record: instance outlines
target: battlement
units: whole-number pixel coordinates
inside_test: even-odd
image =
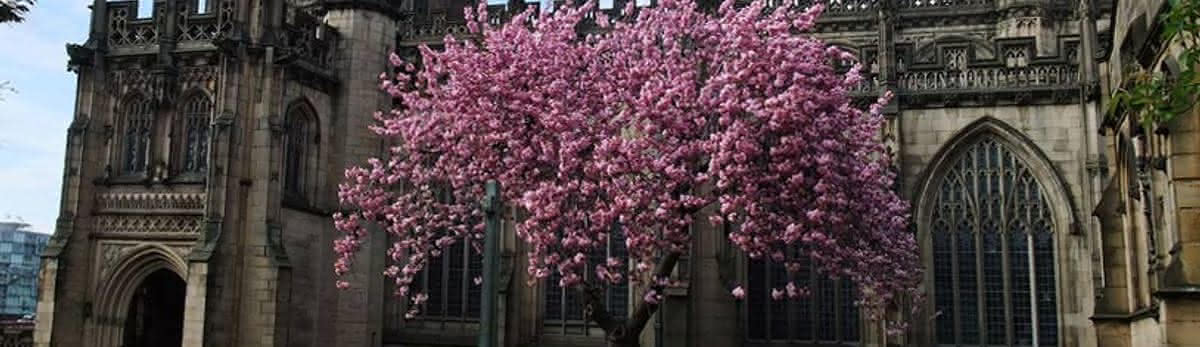
[[[107,2],[106,21],[106,41],[109,55],[138,55],[158,53],[162,44],[173,43],[176,51],[190,51],[217,50],[216,42],[222,39],[247,40],[239,36],[246,31],[235,15],[235,0],[212,0],[206,3],[195,0],[181,0],[175,3],[174,19],[167,16],[167,2],[162,0],[141,0],[153,2],[150,16],[142,17],[138,15],[139,0],[120,0]],[[324,23],[316,16],[293,6],[287,6],[282,26],[276,30],[272,42],[280,48],[284,56],[321,68],[329,68],[339,35],[335,29]]]

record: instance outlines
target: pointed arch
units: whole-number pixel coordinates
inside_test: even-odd
[[[1033,142],[1005,123],[987,116],[960,130],[935,156],[923,174],[915,196],[918,232],[927,269],[926,280],[931,289],[930,312],[941,312],[933,322],[932,341],[941,344],[981,344],[1057,346],[1061,340],[1062,322],[1059,276],[1062,235],[1069,234],[1075,225],[1075,210],[1068,191],[1051,163]]]
[[[92,319],[95,320],[93,338],[96,347],[116,347],[121,345],[124,337],[124,324],[128,315],[127,309],[134,298],[135,291],[150,275],[164,269],[178,276],[180,280],[187,282],[187,262],[169,248],[160,244],[142,244],[125,251],[108,276],[100,280],[96,293],[96,300]]]
[[[307,201],[311,190],[315,184],[318,148],[320,138],[319,119],[316,110],[308,100],[302,97],[288,104],[283,119],[283,189],[284,195],[291,200]]]
[[[153,138],[156,122],[155,109],[152,99],[142,93],[134,92],[124,97],[117,108],[118,119],[119,149],[117,170],[124,175],[136,175],[145,174],[149,166]]]
[[[965,126],[951,137],[932,158],[927,166],[918,176],[919,184],[911,200],[916,202],[917,221],[924,221],[930,210],[927,205],[930,195],[942,178],[938,173],[944,173],[963,150],[981,139],[989,136],[998,140],[1008,148],[1029,167],[1033,175],[1047,193],[1046,197],[1053,208],[1054,220],[1064,222],[1056,227],[1056,231],[1063,233],[1076,233],[1078,210],[1064,180],[1049,158],[1033,141],[1011,126],[993,117],[985,116]]]
[[[209,142],[209,127],[212,117],[214,105],[211,97],[202,89],[196,88],[184,93],[178,118],[174,123],[175,133],[180,135],[179,139],[174,151],[179,159],[175,162],[176,172],[187,175],[203,175],[207,170]]]

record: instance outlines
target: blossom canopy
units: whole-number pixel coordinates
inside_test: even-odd
[[[591,2],[537,15],[527,10],[501,25],[489,25],[486,4],[465,11],[471,34],[461,38],[446,36],[442,49],[420,48],[420,66],[392,55],[396,71],[380,75],[380,87],[403,105],[376,114],[375,133],[395,141],[389,156],[347,169],[338,194],[346,212],[335,214],[336,228],[345,235],[336,242],[338,274],[345,274],[367,234],[366,224],[377,224],[393,236],[386,274],[397,283],[397,294],[412,299],[417,307],[426,296],[408,289],[430,258],[463,241],[478,247],[483,234],[481,200],[485,181],[499,180],[503,197],[517,213],[516,234],[527,246],[530,278],[541,279],[557,272],[563,287],[611,284],[629,280],[647,284],[644,302],[657,304],[665,280],[651,274],[662,257],[686,252],[696,231],[713,230],[751,257],[782,263],[792,272],[807,260],[822,274],[852,279],[864,294],[861,302],[875,312],[914,292],[921,276],[913,234],[906,229],[908,204],[893,190],[894,177],[886,148],[879,139],[888,91],[865,110],[855,107],[850,91],[862,81],[859,63],[841,73],[834,63],[855,61],[854,55],[806,35],[822,9],[769,8],[762,0],[738,7],[728,0],[715,9],[702,9],[692,0],[663,0],[654,8],[626,7],[618,18],[609,18]],[[588,260],[615,232],[623,235],[631,259]],[[739,299],[748,294],[738,283],[727,283],[730,293]],[[791,295],[806,292],[792,283],[775,291]]]

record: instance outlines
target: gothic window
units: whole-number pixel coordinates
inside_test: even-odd
[[[122,105],[120,111],[122,116],[121,129],[121,151],[120,155],[121,163],[119,167],[122,173],[128,175],[145,174],[147,170],[154,128],[154,118],[153,108],[150,100],[138,94],[127,99]]]
[[[1047,202],[1039,184],[1025,164],[1004,145],[991,138],[985,138],[966,149],[950,168],[938,186],[932,207],[931,230],[933,249],[934,306],[939,313],[935,322],[936,341],[941,345],[1018,346],[1058,346],[1058,329],[1053,224]]]
[[[314,160],[310,159],[316,154],[316,147],[318,136],[316,127],[317,123],[313,110],[306,103],[298,103],[290,107],[284,118],[284,148],[283,163],[284,195],[303,200],[306,194]]]
[[[571,335],[592,335],[601,336],[601,332],[597,331],[583,315],[582,305],[574,291],[562,288],[559,284],[561,277],[557,272],[553,271],[546,281],[544,296],[545,312],[543,322],[545,327],[544,331],[548,334]],[[588,258],[588,264],[583,274],[586,278],[594,275],[595,265],[605,263],[608,258],[628,259],[628,255],[623,234],[619,232],[611,232],[606,247],[602,249],[597,249]],[[613,317],[624,317],[628,316],[629,294],[629,287],[627,281],[617,285],[605,285],[603,296],[605,308]]]
[[[747,274],[747,318],[746,335],[749,345],[775,345],[782,343],[792,346],[841,345],[852,345],[860,343],[859,310],[855,305],[857,290],[849,279],[835,279],[819,274],[806,258],[799,261],[799,271],[789,274],[783,264],[770,262],[765,259],[749,259]],[[777,301],[771,297],[774,289],[784,290],[789,281],[797,286],[808,290],[809,295],[790,299],[785,298]]]
[[[185,99],[182,110],[181,126],[179,130],[182,132],[180,170],[186,174],[203,174],[207,168],[209,131],[209,126],[212,109],[212,103],[206,94],[197,92]]]

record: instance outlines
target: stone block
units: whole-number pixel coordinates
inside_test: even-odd
[[[1188,180],[1184,181],[1178,181],[1174,182],[1175,189],[1176,205],[1179,208],[1200,208],[1200,180]]]
[[[1184,153],[1180,154],[1174,154],[1169,157],[1169,164],[1171,167],[1172,178],[1176,179],[1191,179],[1200,178],[1200,153]]]
[[[1174,154],[1191,153],[1200,153],[1200,132],[1193,130],[1189,130],[1187,131],[1177,131],[1172,133],[1169,137],[1171,144],[1171,149]]]
[[[1177,230],[1179,230],[1180,240],[1183,242],[1200,242],[1200,208],[1181,208],[1176,211],[1178,224]]]
[[[1166,339],[1166,343],[1171,346],[1193,346],[1200,345],[1200,322],[1194,321],[1168,321],[1164,324]]]

